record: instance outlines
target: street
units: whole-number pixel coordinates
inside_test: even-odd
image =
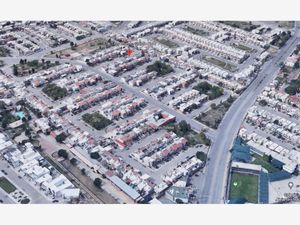
[[[230,159],[230,149],[246,114],[249,107],[253,104],[260,93],[274,78],[279,70],[278,63],[284,61],[294,50],[300,39],[299,22],[296,22],[296,29],[295,34],[279,51],[275,57],[263,65],[262,69],[257,77],[241,95],[232,105],[225,115],[218,129],[216,137],[209,152],[209,156],[210,160],[207,166],[206,171],[201,181],[202,183],[200,192],[202,196],[208,196],[200,199],[200,203],[224,203],[224,198],[229,159]]]

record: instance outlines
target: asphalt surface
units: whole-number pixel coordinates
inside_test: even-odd
[[[276,76],[279,70],[279,63],[284,61],[294,50],[297,44],[300,43],[300,25],[297,21],[295,28],[296,28],[295,33],[286,44],[285,46],[280,49],[276,56],[263,65],[262,69],[254,80],[249,86],[232,105],[224,117],[218,129],[216,138],[212,145],[208,156],[210,159],[207,165],[206,171],[201,181],[202,183],[200,190],[201,196],[200,203],[209,203],[213,204],[218,203],[224,203],[225,199],[226,182],[230,156],[229,150],[231,147],[240,127],[249,107],[254,103],[257,97],[261,92]]]

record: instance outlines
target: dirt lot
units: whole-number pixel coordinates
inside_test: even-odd
[[[47,57],[53,58],[57,56],[61,58],[75,58],[80,56],[84,56],[95,53],[98,50],[102,50],[113,46],[117,44],[112,41],[101,38],[97,38],[97,39],[86,42],[82,44],[76,46],[76,42],[74,45],[74,46],[69,48],[58,51],[46,56]]]

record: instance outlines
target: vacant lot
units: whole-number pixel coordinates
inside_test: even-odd
[[[206,137],[205,133],[203,132],[198,133],[191,129],[190,125],[185,122],[187,121],[182,121],[178,123],[171,123],[164,128],[175,133],[177,136],[186,138],[189,146],[193,146],[199,144],[203,144],[207,146],[209,146],[211,145],[211,141],[210,139]]]
[[[233,43],[233,45],[234,47],[247,52],[250,53],[254,52],[256,50],[247,46],[246,45]]]
[[[246,201],[253,203],[257,203],[258,201],[258,181],[259,177],[257,175],[247,174],[236,173],[232,173],[232,175],[230,185],[230,191],[229,198],[244,198],[248,200]]]
[[[67,96],[67,90],[64,88],[62,88],[53,83],[50,83],[46,85],[42,90],[43,92],[54,100],[57,100],[62,98],[66,96]]]
[[[98,130],[100,130],[111,124],[112,122],[108,119],[99,113],[97,112],[93,113],[90,113],[92,114],[87,113],[82,116],[83,121],[87,123],[93,127]]]
[[[230,107],[233,102],[234,102],[235,98],[231,97],[230,96],[227,100],[217,105],[212,109],[211,109],[206,112],[202,113],[197,117],[195,119],[202,123],[203,123],[209,127],[214,128],[212,129],[217,129],[223,117],[227,111]]]
[[[54,62],[52,62],[48,60],[47,61],[43,60],[40,61],[38,60],[27,61],[26,59],[21,59],[19,64],[15,65],[14,64],[12,68],[13,70],[13,74],[16,76],[23,76],[38,72],[39,71],[45,69],[47,69],[54,66],[59,65],[59,63],[58,61]]]
[[[291,36],[291,32],[289,31],[286,32],[284,31],[278,34],[272,35],[273,39],[270,43],[270,44],[275,46],[279,48],[283,47],[288,40],[289,40]]]
[[[185,30],[196,35],[202,36],[206,37],[209,36],[209,32],[199,29],[194,28],[189,26],[187,26],[183,28]]]
[[[259,25],[255,25],[251,23],[253,22],[241,21],[224,21],[220,22],[230,26],[237,28],[242,29],[246,31],[251,31],[261,26]]]
[[[8,180],[4,177],[0,177],[0,188],[1,188],[6,192],[9,194],[15,191],[16,189],[16,187]]]
[[[195,87],[194,85],[193,89],[197,90],[200,94],[205,94],[209,96],[209,100],[212,100],[217,98],[223,95],[224,89],[218,86],[212,85],[206,81],[198,83]]]
[[[163,45],[164,45],[170,48],[176,48],[180,46],[176,43],[168,39],[162,38],[155,38],[155,40]]]
[[[204,60],[221,68],[227,70],[231,72],[235,72],[237,69],[238,68],[234,65],[220,60],[212,57],[205,57]]]
[[[154,71],[157,72],[157,76],[163,76],[170,73],[174,71],[174,69],[169,65],[165,63],[160,61],[156,61],[156,62],[150,65],[149,65],[146,67],[147,73],[150,72]]]
[[[114,46],[117,44],[115,42],[109,39],[107,40],[103,38],[98,38],[78,45],[75,43],[70,43],[70,48],[69,48],[55,52],[47,56],[52,58],[56,57],[65,58],[69,58],[76,57],[82,55],[87,55],[92,54],[99,50],[103,50],[110,47]]]

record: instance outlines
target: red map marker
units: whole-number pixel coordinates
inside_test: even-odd
[[[129,50],[128,48],[127,53],[129,57],[132,53],[132,50],[130,49]]]

